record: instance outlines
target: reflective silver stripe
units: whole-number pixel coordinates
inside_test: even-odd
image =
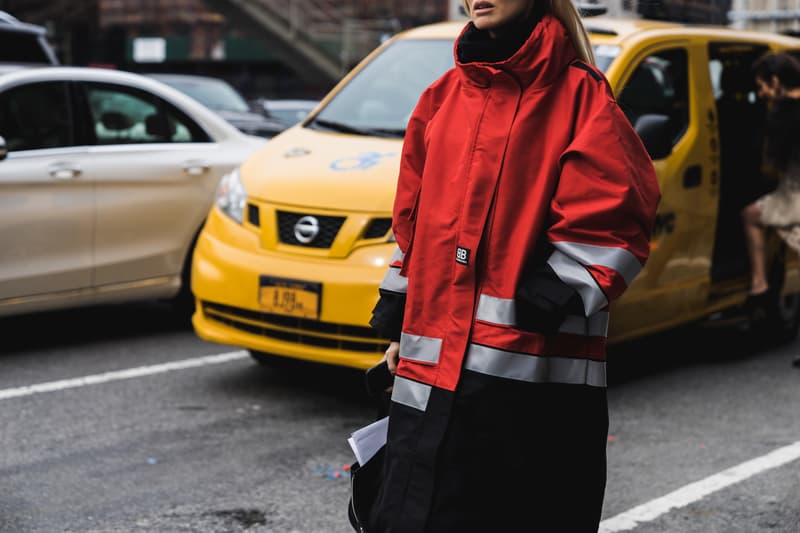
[[[431,386],[407,379],[400,376],[396,376],[394,382],[391,399],[395,402],[423,411],[427,410],[426,409],[431,390]]]
[[[476,312],[476,319],[495,324],[506,325],[512,325],[516,324],[514,299],[509,299],[501,298],[484,294],[480,294],[478,305]]]
[[[399,293],[407,293],[408,287],[408,278],[400,274],[400,268],[389,267],[385,276],[380,285],[380,288],[383,289]]]
[[[629,286],[642,269],[642,265],[634,255],[627,250],[621,248],[560,241],[552,243],[554,247],[583,265],[597,265],[613,269],[620,274]]]
[[[586,316],[590,316],[597,312],[608,304],[607,298],[594,279],[582,265],[556,249],[551,255],[547,262],[561,280],[574,288],[580,295],[583,301]]]
[[[583,359],[548,356],[538,356],[513,352],[472,344],[468,350],[465,362],[465,368],[475,372],[504,378],[536,383],[584,384],[597,387],[606,387],[606,367],[605,362],[587,360]]]
[[[481,294],[476,313],[476,319],[494,324],[513,326],[516,322],[514,300]],[[591,336],[607,336],[609,316],[608,312],[598,312],[588,317],[569,315],[559,329],[559,332]]]
[[[396,261],[402,261],[404,258],[404,253],[400,250],[399,246],[397,247],[396,247],[390,260],[390,264],[392,264]]]
[[[442,343],[442,339],[409,334],[401,332],[400,347],[399,355],[404,358],[433,364],[438,363]]]
[[[609,313],[604,311],[600,311],[588,317],[573,315],[568,316],[559,328],[559,332],[575,334],[578,335],[607,337],[609,318]]]

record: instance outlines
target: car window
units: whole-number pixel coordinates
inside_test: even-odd
[[[683,136],[688,127],[689,116],[688,65],[686,49],[676,48],[652,54],[641,61],[621,91],[617,99],[620,106],[631,123],[634,127],[639,117],[646,114],[655,114],[668,116],[673,145]]]
[[[250,108],[245,100],[233,87],[223,80],[207,79],[197,79],[155,78],[190,96],[213,110],[220,111],[249,112]]]
[[[173,143],[202,142],[209,140],[198,125],[154,95],[126,87],[109,84],[98,84],[88,83],[85,87],[96,143],[101,145],[118,144]]]
[[[397,41],[390,45],[352,79],[315,118],[315,120],[344,125],[356,130],[372,131],[381,130],[393,132],[402,135],[412,112],[422,92],[427,87],[454,65],[452,49],[453,41],[449,39],[415,40],[410,39]]]
[[[299,122],[309,114],[310,109],[302,108],[287,108],[275,109],[273,108],[268,111],[270,116],[279,120],[291,126]]]
[[[73,132],[67,85],[63,82],[43,82],[29,84],[12,88],[0,94],[0,133],[5,139],[9,152],[39,149],[73,146]]]
[[[620,46],[610,45],[595,45],[593,48],[597,67],[604,72],[606,72],[613,61],[619,54],[621,50]]]

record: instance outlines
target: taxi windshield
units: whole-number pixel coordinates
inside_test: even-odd
[[[453,41],[449,39],[410,39],[398,41],[390,45],[379,55],[367,65],[341,90],[334,97],[307,126],[312,128],[354,134],[389,137],[402,137],[411,114],[422,92],[445,72],[454,66],[453,51]],[[605,71],[619,52],[619,46],[600,45],[594,47],[598,68]]]
[[[394,42],[362,69],[321,111],[308,126],[338,132],[391,137],[402,137],[411,114],[422,92],[445,72],[454,66],[452,39],[407,39]]]

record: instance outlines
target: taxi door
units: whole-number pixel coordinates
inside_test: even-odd
[[[620,106],[633,125],[641,124],[640,118],[645,115],[662,117],[666,124],[664,136],[669,142],[668,154],[657,154],[653,160],[662,194],[651,242],[651,253],[645,268],[622,298],[613,304],[609,336],[614,341],[685,322],[690,317],[703,315],[709,289],[709,271],[714,240],[719,168],[717,128],[704,44],[686,39],[665,40],[661,37],[660,42],[627,47],[609,68],[608,77]]]

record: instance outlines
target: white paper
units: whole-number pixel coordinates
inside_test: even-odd
[[[388,428],[388,416],[387,416],[353,432],[348,440],[349,443],[359,464],[364,465],[386,444]]]

